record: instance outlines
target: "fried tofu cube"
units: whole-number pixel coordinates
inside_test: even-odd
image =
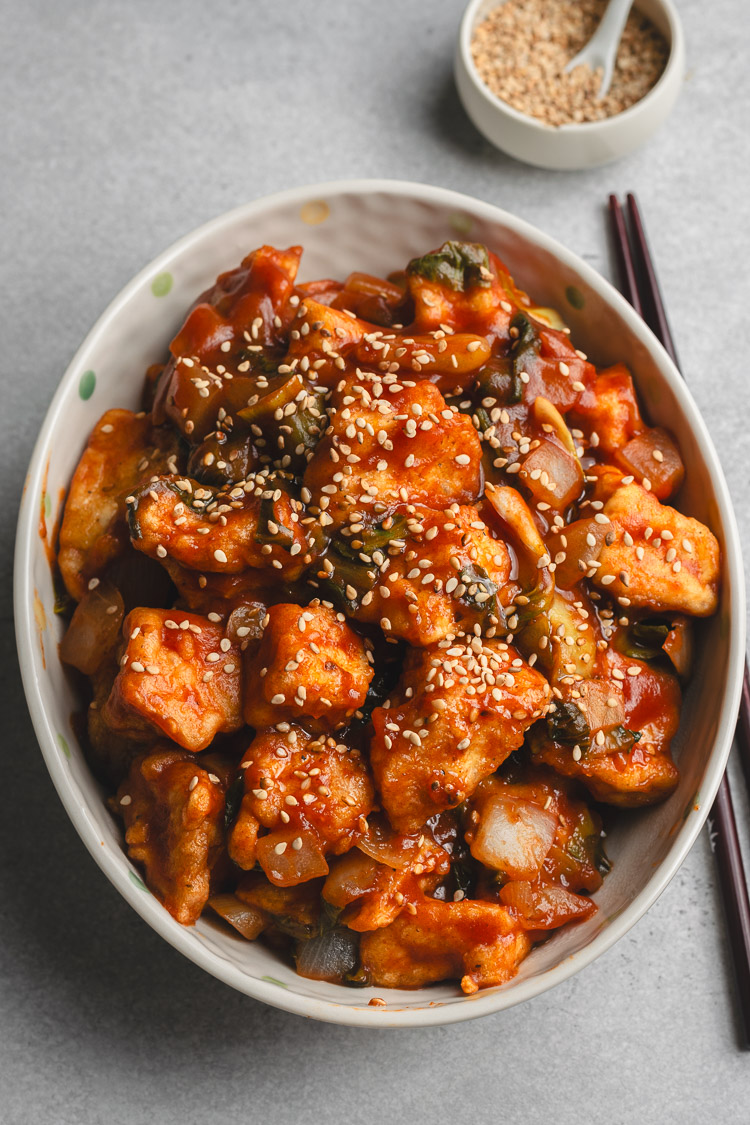
[[[679,773],[671,757],[670,743],[679,726],[680,690],[675,675],[651,667],[648,663],[624,656],[610,646],[605,655],[606,662],[601,675],[584,685],[562,686],[562,700],[556,707],[573,703],[572,692],[587,686],[595,686],[598,694],[611,700],[621,721],[615,729],[599,729],[598,736],[577,744],[546,739],[533,744],[534,760],[545,763],[561,775],[582,781],[598,801],[623,807],[638,807],[656,803],[668,797],[678,785]]]
[[[226,635],[222,627],[197,614],[139,607],[129,614],[122,628],[126,646],[119,671],[104,709],[104,720],[116,730],[129,730],[134,722],[158,730],[187,750],[197,752],[207,748],[217,734],[237,731],[242,725],[240,649]]]
[[[366,321],[356,318],[341,310],[319,302],[309,295],[297,307],[296,315],[291,325],[293,333],[285,361],[288,366],[306,357],[309,364],[314,366],[317,381],[324,386],[336,385],[341,377],[340,365],[351,353],[370,327]]]
[[[305,607],[288,603],[280,603],[269,608],[260,645],[247,662],[244,714],[246,722],[257,728],[274,725],[283,720],[297,721],[303,716],[323,721],[328,731],[348,718],[364,703],[374,673],[364,640],[345,622],[343,615],[321,605]]]
[[[260,870],[254,870],[242,875],[236,891],[237,898],[269,916],[280,931],[299,940],[309,939],[319,931],[322,879],[315,879],[290,887],[280,887],[270,882]]]
[[[630,372],[624,364],[618,364],[599,373],[595,381],[587,388],[575,408],[575,414],[589,440],[596,434],[595,443],[599,450],[609,455],[614,454],[645,428],[640,412]]]
[[[623,604],[663,611],[677,611],[699,617],[711,615],[717,608],[720,571],[720,550],[717,540],[708,528],[697,520],[659,502],[652,494],[635,483],[618,488],[602,509],[610,523],[593,582],[616,598],[628,599]]]
[[[144,866],[147,885],[174,918],[185,926],[196,922],[209,896],[211,869],[219,854],[223,840],[224,791],[219,778],[199,767],[190,755],[175,748],[159,747],[133,763],[129,775],[121,785],[112,806],[125,821],[127,853],[133,861]]]
[[[222,493],[190,480],[170,477],[150,482],[134,493],[129,508],[129,518],[133,547],[152,558],[172,561],[183,567],[203,572],[229,575],[241,573],[249,568],[267,569],[277,576],[292,580],[299,577],[313,559],[300,519],[302,504],[280,489],[265,500],[236,486]]]
[[[481,445],[470,418],[447,406],[440,390],[427,380],[405,386],[389,376],[358,370],[357,375],[348,377],[331,401],[329,429],[317,446],[305,472],[304,483],[325,512],[327,525],[342,523],[353,509],[378,503],[394,504],[403,503],[422,504],[440,510],[452,502],[469,503],[476,499],[481,489]]]
[[[68,593],[78,601],[83,597],[90,579],[101,575],[109,564],[123,553],[128,544],[125,497],[143,481],[166,470],[171,462],[176,473],[177,437],[172,431],[154,429],[148,417],[121,409],[113,409],[106,412],[94,428],[71,481],[60,531],[58,563]]]
[[[363,932],[389,925],[409,904],[419,901],[424,894],[435,889],[450,869],[450,854],[437,844],[428,831],[409,837],[395,835],[383,822],[371,821],[368,832],[359,845],[335,861],[323,887],[322,896],[328,903],[342,911],[338,922],[356,931]]]
[[[462,990],[469,995],[481,988],[503,984],[514,975],[519,964],[531,949],[531,939],[520,928],[512,913],[507,908],[493,903],[468,900],[450,903],[424,896],[415,906],[416,913],[403,912],[390,926],[363,934],[360,951],[363,970],[372,985],[392,988],[413,989],[443,980],[460,978]]]
[[[506,544],[491,536],[476,508],[455,504],[443,512],[419,508],[406,520],[401,548],[389,548],[378,569],[378,576],[371,591],[362,598],[356,619],[366,622],[381,623],[386,634],[403,638],[416,647],[429,645],[476,623],[490,627],[501,621],[500,590],[510,578],[511,563]]]
[[[395,830],[413,833],[437,812],[464,802],[483,778],[495,772],[510,753],[521,745],[526,728],[544,713],[550,689],[545,679],[504,642],[473,639],[468,644],[462,639],[409,653],[400,684],[389,707],[376,708],[373,713],[374,734],[370,752],[371,764],[384,807]]]
[[[228,846],[230,856],[237,865],[248,871],[258,861],[270,881],[279,886],[291,886],[328,873],[325,856],[346,852],[367,827],[365,818],[374,805],[374,791],[367,767],[359,753],[330,737],[315,739],[299,728],[293,727],[285,732],[270,730],[256,736],[242,760],[244,794],[238,815],[229,837]]]

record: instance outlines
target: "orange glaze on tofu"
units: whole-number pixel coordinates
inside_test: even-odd
[[[295,721],[305,717],[318,721],[317,725],[329,730],[350,717],[364,703],[373,674],[366,643],[346,624],[344,615],[322,606],[303,607],[298,605],[281,603],[270,607],[263,629],[263,640],[251,659],[246,659],[245,721],[258,729],[285,720]]]
[[[224,810],[224,792],[219,777],[202,769],[191,755],[160,743],[153,751],[133,763],[129,775],[121,785],[114,800],[115,810],[123,816],[128,856],[144,866],[149,886],[177,920],[188,926],[196,922],[209,896],[211,870],[223,843],[221,826]]]
[[[289,579],[297,578],[312,560],[305,534],[299,521],[302,505],[284,492],[270,491],[266,500],[237,486],[223,495],[188,480],[158,479],[133,495],[130,507],[130,521],[133,546],[153,558],[173,561],[181,566],[201,572],[238,575],[249,568],[274,568]]]
[[[652,494],[635,483],[618,489],[606,503],[603,510],[613,533],[611,544],[606,541],[599,555],[599,566],[593,580],[595,584],[629,604],[654,610],[675,610],[698,616],[706,616],[716,612],[719,578],[719,545],[712,533],[700,522],[660,503]]]
[[[373,817],[357,846],[335,861],[321,892],[326,902],[342,911],[341,920],[351,929],[362,932],[387,926],[405,909],[410,911],[423,894],[434,890],[450,871],[450,853],[438,844],[429,829],[407,836],[394,834],[386,823]]]
[[[606,655],[601,675],[580,686],[590,691],[576,692],[581,698],[573,699],[574,685],[566,685],[558,708],[588,708],[590,735],[577,742],[542,739],[533,747],[536,757],[565,776],[580,778],[597,800],[630,808],[652,804],[667,797],[677,785],[679,775],[671,756],[670,743],[679,723],[680,691],[676,676],[610,649]],[[593,709],[601,714],[602,700],[611,707],[611,719],[591,719]],[[597,702],[586,702],[595,692]]]
[[[412,651],[391,707],[378,708],[372,713],[375,733],[370,752],[372,767],[384,806],[394,829],[412,833],[439,810],[457,805],[469,797],[481,779],[492,774],[522,741],[525,729],[544,714],[550,685],[509,646],[501,641],[483,642],[477,638],[470,643],[445,641],[435,648]]]
[[[351,510],[381,504],[413,503],[439,509],[452,502],[465,503],[473,501],[481,492],[481,446],[470,419],[448,406],[439,390],[428,381],[398,380],[394,378],[360,370],[337,386],[328,429],[305,470],[304,484],[335,525],[343,522]]]
[[[240,652],[237,644],[231,641],[220,626],[196,614],[142,608],[132,611],[126,619],[123,628],[125,646],[118,672],[104,710],[104,717],[114,729],[127,729],[133,718],[161,732],[186,749],[196,752],[206,749],[218,733],[237,731],[242,725]]]
[[[415,913],[403,912],[390,926],[363,934],[361,945],[362,967],[368,983],[384,987],[413,989],[446,979],[460,977],[462,990],[469,995],[480,988],[502,984],[512,977],[519,963],[531,948],[531,939],[519,926],[513,914],[503,906],[479,901],[446,902],[426,897],[415,904]]]
[[[374,793],[366,765],[359,752],[332,738],[314,738],[300,728],[292,727],[285,732],[271,731],[257,736],[247,750],[240,765],[243,781],[243,795],[240,811],[228,841],[230,856],[241,869],[248,870],[258,861],[269,879],[280,886],[291,885],[327,873],[326,855],[344,853],[367,828],[366,817],[374,804]]]
[[[99,577],[111,562],[125,551],[128,545],[125,497],[136,487],[155,474],[167,471],[179,472],[178,444],[172,431],[155,428],[148,416],[135,414],[127,410],[114,409],[106,412],[94,429],[72,479],[60,530],[58,564],[68,592],[76,600],[80,600],[87,588],[88,582]]]
[[[416,646],[434,644],[461,627],[468,628],[479,622],[489,629],[497,627],[502,617],[501,591],[510,577],[511,561],[505,542],[491,536],[476,508],[454,504],[443,512],[414,507],[401,532],[403,545],[377,554],[373,558],[378,574],[370,590],[362,597],[356,615],[359,621],[381,623],[383,630]]]
[[[557,310],[537,306],[490,248],[452,239],[381,278],[353,267],[343,279],[296,280],[303,248],[260,246],[198,296],[163,356],[153,356],[142,395],[144,413],[110,409],[94,429],[73,476],[60,530],[58,566],[75,608],[59,651],[80,684],[88,680],[86,754],[125,828],[125,846],[155,895],[178,921],[190,925],[207,905],[215,925],[230,924],[233,940],[261,940],[309,979],[400,989],[457,979],[465,992],[506,983],[534,944],[561,926],[592,924],[598,890],[609,866],[603,847],[605,821],[591,801],[628,808],[663,800],[680,784],[671,749],[694,653],[705,659],[694,619],[715,613],[720,593],[720,548],[709,527],[674,507],[691,472],[665,422],[642,414],[632,374],[621,362],[600,371],[577,347]]]

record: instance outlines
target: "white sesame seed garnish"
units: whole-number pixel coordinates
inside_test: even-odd
[[[213,556],[216,561],[220,563],[227,563],[228,559],[225,553],[222,549],[218,548],[213,551]]]

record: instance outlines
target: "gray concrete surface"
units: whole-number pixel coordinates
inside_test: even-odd
[[[263,1007],[210,978],[170,949],[121,901],[83,849],[52,790],[31,730],[16,669],[10,598],[13,526],[26,463],[52,391],[83,335],[118,289],[157,252],[196,224],[249,198],[295,184],[351,176],[389,176],[439,183],[498,203],[555,235],[606,274],[610,269],[602,213],[608,191],[636,189],[644,206],[680,352],[692,387],[723,458],[748,546],[748,217],[748,9],[744,0],[679,0],[688,41],[689,75],[674,116],[650,146],[614,167],[576,175],[527,169],[492,150],[467,122],[454,93],[450,69],[461,0],[323,0],[315,5],[296,0],[132,0],[92,4],[82,0],[5,0],[1,5],[0,86],[3,138],[0,274],[3,320],[0,440],[7,520],[0,554],[2,602],[3,764],[0,882],[0,1122],[7,1125],[63,1125],[269,1121],[281,1125],[328,1122],[583,1122],[737,1123],[750,1121],[750,1056],[737,1051],[731,977],[710,852],[705,832],[667,892],[641,923],[605,957],[562,987],[506,1014],[443,1030],[360,1032],[312,1023]]]

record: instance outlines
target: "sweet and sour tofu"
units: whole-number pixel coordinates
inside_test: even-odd
[[[178,611],[138,608],[129,614],[123,625],[124,651],[120,661],[121,666],[104,709],[104,719],[114,730],[151,729],[162,733],[184,748],[196,752],[207,748],[218,733],[237,731],[242,725],[240,649],[237,643],[230,640],[221,626],[199,615]]]
[[[414,832],[441,809],[456,806],[468,798],[482,779],[495,771],[522,742],[525,729],[543,714],[550,691],[547,681],[503,641],[443,641],[438,647],[411,651],[390,707],[379,707],[373,713],[374,736],[370,749],[370,759],[382,802],[393,827],[399,832]]]
[[[211,871],[223,844],[224,791],[218,776],[202,769],[191,755],[166,744],[159,744],[152,752],[134,762],[127,778],[121,785],[112,805],[125,822],[127,853],[133,861],[143,864],[149,886],[170,913],[182,924],[191,925],[196,922],[209,896]]]
[[[178,472],[178,445],[172,430],[154,428],[149,417],[126,410],[114,409],[106,412],[92,432],[71,482],[60,531],[58,565],[69,594],[77,601],[82,598],[90,581],[99,577],[113,560],[122,555],[128,544],[125,497],[134,489],[154,475],[165,471]]]
[[[223,495],[187,479],[161,478],[136,491],[129,504],[129,519],[132,545],[151,558],[172,561],[186,568],[209,573],[238,574],[250,568],[275,570],[289,580],[299,577],[313,559],[300,519],[302,505],[285,491],[271,487],[256,495],[260,488],[247,491],[239,485]]]
[[[633,376],[621,362],[599,372],[574,341],[559,311],[536,306],[489,248],[452,239],[383,279],[355,270],[345,279],[296,280],[302,249],[260,246],[197,298],[164,356],[153,355],[142,398],[147,413],[111,409],[95,427],[71,482],[60,533],[58,567],[76,607],[60,647],[61,661],[89,680],[87,758],[125,824],[127,850],[153,892],[180,923],[193,924],[205,906],[248,941],[262,940],[309,979],[407,989],[457,977],[466,993],[509,981],[535,941],[570,922],[587,926],[607,864],[601,815],[591,800],[631,808],[667,798],[679,781],[671,750],[693,650],[704,662],[698,618],[715,612],[720,591],[720,547],[708,527],[664,503],[697,487],[672,433],[641,414]]]
[[[488,629],[498,626],[503,616],[502,589],[512,573],[510,555],[504,542],[491,536],[476,508],[453,504],[445,511],[415,507],[401,523],[402,545],[390,548],[374,557],[378,577],[361,600],[356,615],[360,621],[379,623],[387,634],[405,639],[413,646],[424,646],[436,643],[448,635],[478,623]]]
[[[453,502],[470,504],[481,492],[481,446],[471,419],[448,406],[438,388],[426,381],[396,381],[396,377],[358,370],[337,388],[329,414],[331,423],[305,470],[304,481],[316,504],[324,508],[329,523],[342,524],[352,510],[378,503],[393,505],[410,503],[440,509]]]
[[[531,938],[521,928],[512,913],[504,906],[477,901],[446,902],[424,896],[416,905],[416,913],[404,912],[390,925],[364,934],[360,946],[363,971],[370,984],[391,988],[412,989],[447,979],[460,977],[462,990],[468,994],[476,992],[479,988],[502,984],[513,976],[518,964],[531,949]]]
[[[707,616],[716,611],[720,569],[720,550],[715,536],[699,521],[659,502],[652,494],[635,483],[618,488],[604,506],[603,514],[609,521],[608,534],[599,556],[599,564],[593,582],[621,600],[620,604],[649,608],[655,610],[681,611],[694,616]]]
[[[274,725],[282,721],[298,721],[304,716],[329,730],[351,717],[364,702],[374,673],[368,658],[368,644],[345,622],[344,615],[321,605],[302,606],[288,603],[279,603],[269,608],[260,645],[246,664],[245,699],[244,716],[247,723],[256,728]]]
[[[248,871],[258,862],[271,882],[280,886],[290,886],[328,873],[326,855],[344,853],[367,828],[366,817],[374,805],[374,792],[366,764],[359,753],[330,737],[314,738],[300,728],[292,727],[284,731],[271,730],[257,735],[246,752],[240,765],[243,779],[243,796],[238,815],[229,835],[229,855],[239,867]]]

